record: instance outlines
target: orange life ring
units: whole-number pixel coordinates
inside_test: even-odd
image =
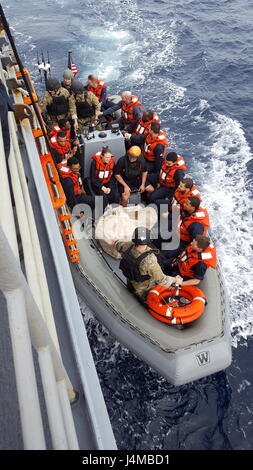
[[[168,287],[157,285],[150,289],[146,298],[147,306],[149,313],[160,321],[166,323],[176,325],[189,323],[197,319],[203,314],[206,302],[204,293],[198,288],[194,286],[184,286],[178,291],[178,295],[190,301],[189,304],[182,306],[177,306],[178,301],[174,299],[175,292],[175,288]],[[172,299],[167,300],[168,298]]]

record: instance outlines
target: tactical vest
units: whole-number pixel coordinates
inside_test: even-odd
[[[79,119],[83,119],[91,117],[95,115],[95,109],[93,105],[89,104],[87,100],[83,101],[76,101],[76,103],[77,115]]]
[[[135,257],[131,255],[131,253],[133,246],[130,246],[124,253],[119,266],[122,271],[124,275],[129,281],[142,282],[149,280],[151,276],[147,274],[148,275],[142,275],[140,272],[139,267],[142,260],[148,256],[153,253],[157,255],[158,254],[158,250],[152,249],[148,251],[146,251],[141,254],[136,259]]]
[[[53,96],[52,99],[52,103],[46,106],[48,114],[51,115],[56,116],[63,115],[68,113],[68,102],[66,98],[62,95],[58,96]]]

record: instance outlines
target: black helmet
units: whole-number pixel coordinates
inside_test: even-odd
[[[51,91],[58,90],[60,87],[61,86],[59,81],[57,80],[59,79],[49,77],[46,82],[46,87],[47,91]]]
[[[72,83],[71,90],[74,94],[82,94],[84,91],[84,86],[80,81],[76,80],[75,79]]]
[[[149,243],[150,241],[150,229],[149,231],[146,227],[140,226],[142,227],[136,227],[136,228],[133,233],[132,240],[135,245],[145,245]]]

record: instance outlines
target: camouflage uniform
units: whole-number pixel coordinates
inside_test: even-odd
[[[129,281],[134,290],[136,295],[140,297],[145,298],[146,293],[148,292],[151,287],[158,284],[166,286],[170,286],[174,279],[173,277],[167,276],[164,274],[158,262],[155,254],[152,253],[148,256],[147,256],[140,262],[139,269],[141,275],[149,275],[151,278],[143,282]],[[134,246],[132,247],[131,254],[134,258],[138,258],[143,252],[138,251],[135,246],[132,242],[126,242],[116,241],[115,246],[116,250],[123,254],[130,246]],[[150,251],[152,248],[148,246],[145,251]]]
[[[78,120],[78,126],[81,134],[83,131],[83,129],[85,125],[90,125],[88,124],[96,123],[97,119],[97,114],[101,109],[101,105],[97,97],[92,93],[88,91],[87,94],[87,101],[89,105],[94,106],[95,110],[95,112],[94,116],[85,118],[81,118],[77,118],[76,102],[83,102],[85,101],[84,97],[82,97],[79,95],[75,98],[72,94],[70,98],[71,106],[71,107],[74,111],[72,114],[72,118],[75,119],[76,117]]]
[[[73,113],[75,112],[75,108],[74,108],[72,103],[70,100],[70,94],[66,89],[66,88],[61,87],[58,92],[59,93],[55,96],[64,96],[68,102],[69,108],[69,112],[65,114],[57,115],[51,115],[47,113],[46,124],[47,124],[48,132],[52,131],[53,127],[59,123],[57,122],[61,119],[70,118]],[[45,92],[40,102],[40,108],[42,113],[47,112],[47,105],[51,105],[53,101],[53,98],[48,91],[45,91]]]

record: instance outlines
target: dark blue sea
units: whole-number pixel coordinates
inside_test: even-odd
[[[233,350],[233,363],[227,370],[180,387],[174,387],[134,356],[111,337],[86,309],[86,325],[99,376],[117,443],[119,449],[148,450],[196,449],[200,450],[253,449],[253,342],[252,273],[253,257],[252,204],[253,164],[252,157],[253,135],[253,0],[57,0],[4,0],[2,3],[11,26],[23,61],[29,68],[40,95],[44,91],[36,67],[38,50],[49,51],[53,74],[60,78],[67,65],[67,50],[73,49],[73,58],[79,70],[78,78],[85,82],[88,73],[95,73],[106,81],[110,94],[118,94],[129,89],[140,98],[145,108],[151,108],[159,114],[163,128],[168,134],[172,148],[185,157],[190,173],[200,188],[211,217],[212,229],[226,280],[229,295]]]

